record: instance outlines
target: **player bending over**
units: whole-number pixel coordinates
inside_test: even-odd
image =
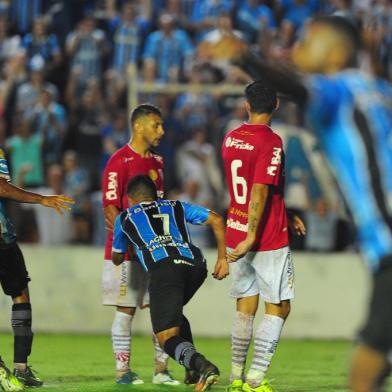
[[[186,223],[200,225],[204,223],[212,227],[218,246],[218,257],[213,275],[216,279],[223,279],[229,274],[228,266],[225,256],[224,223],[220,216],[205,208],[178,201],[158,199],[155,183],[147,176],[139,175],[130,180],[127,189],[130,207],[115,219],[112,260],[117,265],[121,264],[129,247],[135,251],[138,260],[144,270],[150,272],[150,282],[149,286],[151,318],[154,332],[157,336],[161,347],[176,361],[199,376],[195,391],[204,391],[219,380],[219,370],[201,354],[197,352],[194,346],[190,324],[183,314],[183,306],[186,305],[203,283],[207,275],[206,261],[200,249],[192,244]]]
[[[317,18],[309,23],[302,40],[293,49],[293,61],[300,70],[310,75],[301,78],[292,72],[269,65],[250,55],[244,56],[243,65],[253,77],[262,78],[265,83],[297,101],[306,108],[309,125],[318,138],[320,146],[328,160],[356,224],[361,252],[373,273],[374,283],[368,318],[360,334],[360,341],[354,354],[350,379],[351,390],[358,392],[373,392],[381,390],[389,367],[392,353],[392,163],[392,87],[387,81],[356,68],[360,33],[350,21],[342,17],[333,16]]]
[[[0,283],[5,294],[11,297],[13,302],[11,322],[14,335],[14,370],[12,374],[0,357],[0,387],[5,391],[20,391],[25,387],[38,387],[43,385],[43,381],[38,378],[27,364],[27,360],[32,348],[33,334],[31,327],[32,321],[32,313],[29,295],[28,283],[30,279],[27,272],[23,255],[16,241],[16,236],[11,222],[5,212],[4,198],[25,203],[40,204],[46,207],[53,208],[62,215],[64,210],[68,210],[73,202],[72,198],[61,195],[46,196],[26,191],[13,185],[10,181],[10,176],[4,150],[0,146],[0,223],[1,227],[0,240]]]

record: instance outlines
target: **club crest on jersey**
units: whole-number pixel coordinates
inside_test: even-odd
[[[105,194],[107,200],[113,200],[117,198],[117,186],[118,188],[117,173],[115,172],[109,172],[108,177],[108,184],[107,191]]]
[[[225,146],[229,148],[233,148],[243,150],[247,150],[251,151],[254,150],[254,146],[242,140],[230,137],[229,137],[226,139]]]
[[[153,179],[154,183],[158,178],[159,176],[157,171],[153,169],[150,169],[148,173],[148,174],[152,181]]]

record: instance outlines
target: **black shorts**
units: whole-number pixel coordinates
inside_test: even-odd
[[[154,333],[166,330],[173,327],[178,327],[182,325],[183,306],[188,303],[204,281],[207,275],[207,270],[205,262],[190,263],[186,260],[177,259],[173,260],[164,261],[151,272],[149,287],[150,303],[150,314]]]
[[[366,323],[360,334],[360,341],[374,349],[385,354],[392,350],[392,256],[389,256],[389,260],[384,265],[374,276],[372,298],[371,296],[370,306]]]
[[[6,247],[0,248],[0,283],[5,294],[14,298],[21,295],[23,290],[28,286],[30,279],[27,272],[23,255],[17,243],[13,243]]]

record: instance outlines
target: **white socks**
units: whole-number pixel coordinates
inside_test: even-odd
[[[265,314],[261,323],[256,331],[254,339],[254,357],[246,378],[247,383],[252,387],[256,387],[261,384],[270,364],[276,349],[284,323],[283,319],[277,316]]]
[[[125,372],[129,370],[129,366],[131,347],[131,328],[133,316],[127,314],[122,312],[116,311],[111,330],[112,336],[112,345],[116,360],[116,368],[117,372]]]
[[[232,334],[231,339],[232,361],[230,381],[231,382],[236,379],[243,379],[246,360],[247,355],[253,332],[253,328],[254,316],[245,314],[237,311],[234,317],[233,324]]]

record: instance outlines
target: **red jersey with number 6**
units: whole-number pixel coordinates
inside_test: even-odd
[[[152,153],[147,157],[143,157],[137,153],[127,144],[118,150],[111,156],[104,170],[102,179],[103,207],[112,205],[121,211],[128,209],[127,186],[130,179],[137,175],[149,175],[157,187],[159,197],[163,197],[163,159],[158,155]],[[113,232],[108,231],[105,247],[105,260],[111,260]]]
[[[281,138],[266,125],[258,125],[244,124],[238,128],[228,133],[224,140],[222,148],[222,155],[224,163],[225,174],[231,198],[228,214],[226,237],[228,247],[235,248],[240,242],[246,238],[248,226],[248,210],[253,184],[263,184],[272,186],[272,194],[266,205],[258,233],[258,240],[253,251],[265,251],[278,249],[288,245],[287,216],[284,201],[284,152]]]

